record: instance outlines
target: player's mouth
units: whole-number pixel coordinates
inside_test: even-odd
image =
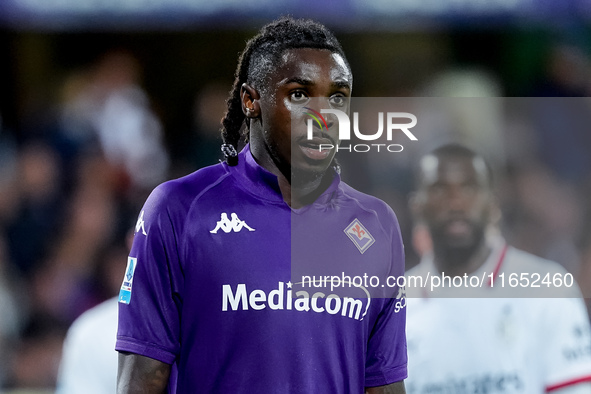
[[[468,220],[462,219],[452,219],[447,221],[444,225],[444,229],[447,234],[453,237],[463,237],[472,234],[472,224]]]
[[[305,139],[298,141],[297,145],[306,157],[312,160],[318,161],[327,159],[334,152],[336,145],[332,139],[328,137],[322,136],[314,136],[311,140]]]

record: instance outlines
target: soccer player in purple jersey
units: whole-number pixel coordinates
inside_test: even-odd
[[[331,264],[348,273],[360,268],[370,276],[404,275],[403,248],[396,217],[384,202],[356,191],[341,181],[333,159],[335,150],[318,151],[319,143],[338,143],[336,122],[329,120],[326,131],[315,130],[313,140],[307,141],[305,129],[292,128],[292,122],[306,123],[306,109],[316,96],[329,106],[345,109],[351,93],[353,75],[340,45],[332,33],[316,22],[283,18],[264,27],[259,34],[249,41],[241,56],[223,124],[225,162],[158,186],[148,199],[139,216],[133,244],[119,298],[119,324],[116,348],[119,352],[118,393],[404,393],[406,370],[405,311],[399,298],[375,297],[362,286],[347,290],[347,296],[304,287],[292,273],[292,259],[299,259],[316,268]],[[241,153],[236,152],[242,126],[246,125],[248,143]],[[401,299],[402,289],[392,290]]]

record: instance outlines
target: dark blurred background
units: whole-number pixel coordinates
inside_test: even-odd
[[[217,162],[220,157],[218,131],[240,50],[260,26],[282,14],[318,19],[334,30],[341,41],[354,72],[354,97],[556,97],[526,110],[527,101],[480,101],[487,109],[464,107],[456,140],[468,139],[487,153],[498,172],[497,188],[504,211],[503,231],[512,243],[535,254],[559,261],[575,274],[584,290],[591,287],[590,205],[591,139],[586,120],[591,90],[591,5],[585,0],[494,0],[301,1],[68,0],[2,0],[0,8],[0,388],[53,391],[65,332],[77,315],[118,293],[125,265],[129,239],[143,201],[156,184]],[[412,225],[406,205],[416,155],[400,155],[391,163],[386,157],[358,162],[349,181],[366,192],[378,194],[394,207],[402,225],[410,267],[419,259],[411,246]],[[439,120],[426,111],[424,116],[436,131]],[[423,149],[434,145],[423,135]]]

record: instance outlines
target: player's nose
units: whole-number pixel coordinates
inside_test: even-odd
[[[462,212],[469,208],[469,196],[465,193],[461,186],[451,186],[447,189],[446,196],[446,204],[448,209],[455,211]]]

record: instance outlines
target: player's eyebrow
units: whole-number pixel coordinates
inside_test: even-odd
[[[296,83],[303,86],[309,86],[316,85],[314,84],[316,83],[311,80],[305,79],[298,77],[291,77],[281,82],[284,84]],[[351,86],[349,82],[345,80],[337,80],[339,81],[334,81],[332,84],[333,87],[339,89],[351,89]]]
[[[315,85],[313,81],[297,77],[292,77],[281,82],[285,84],[296,83],[305,86]]]
[[[337,88],[343,88],[350,89],[351,87],[351,85],[349,81],[344,80],[340,80],[332,83],[333,86]]]

